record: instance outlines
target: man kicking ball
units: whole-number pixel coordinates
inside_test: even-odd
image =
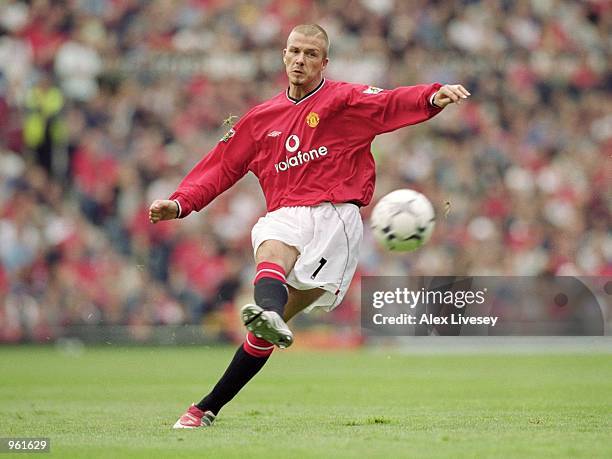
[[[330,311],[342,301],[356,269],[363,229],[359,208],[369,203],[374,192],[375,166],[370,147],[376,135],[428,120],[450,103],[459,103],[471,95],[462,85],[428,84],[385,90],[371,86],[326,80],[322,75],[328,63],[329,40],[324,28],[309,24],[296,26],[289,35],[282,57],[290,85],[287,90],[250,110],[189,173],[168,200],[155,200],[150,207],[149,216],[151,223],[185,217],[193,211],[199,211],[250,171],[258,178],[266,199],[267,214],[258,221],[251,232],[256,264],[254,287],[254,304],[247,304],[241,310],[241,318],[248,331],[245,341],[238,349],[224,374],[209,394],[188,409],[175,424],[174,428],[195,428],[211,425],[222,407],[232,399],[264,365],[275,347],[290,347],[294,338],[286,322],[305,308],[322,307]]]

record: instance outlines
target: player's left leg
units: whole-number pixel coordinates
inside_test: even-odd
[[[298,290],[288,285],[289,293],[289,299],[284,310],[284,319],[287,323],[297,314],[312,304],[324,294],[325,290],[318,288],[307,290]]]
[[[274,345],[260,338],[255,337],[250,331],[244,343],[239,347],[225,372],[211,392],[197,404],[193,404],[179,419],[175,424],[173,428],[193,428],[209,426],[213,423],[216,416],[222,407],[230,401],[260,370],[264,366],[274,349]],[[284,312],[286,322],[300,311],[306,308],[323,294],[324,290],[319,289],[305,290],[299,290],[289,287],[288,300]]]
[[[254,313],[274,313],[283,324],[302,310],[312,305],[321,306],[330,309],[338,305],[347,290],[356,268],[362,232],[362,224],[358,208],[352,204],[338,204],[325,203],[315,208],[283,208],[262,217],[253,230],[253,246],[256,251],[257,270],[255,286],[255,297],[259,310]],[[239,348],[224,375],[210,393],[201,402],[194,406],[184,416],[189,424],[189,415],[204,416],[208,413],[214,417],[222,407],[233,398],[264,365],[275,346],[250,332],[244,344]],[[287,272],[291,283],[300,289],[287,287]],[[197,425],[183,425],[182,418],[176,423],[183,427],[197,427]],[[278,336],[282,335],[280,328],[273,324]],[[296,247],[300,247],[299,256]],[[324,286],[324,291],[317,286]]]

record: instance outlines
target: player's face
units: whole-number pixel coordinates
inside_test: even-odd
[[[320,81],[322,77],[322,73],[328,62],[325,49],[325,42],[320,38],[313,36],[307,36],[293,31],[289,36],[287,43],[287,48],[283,50],[283,59],[288,77],[291,85],[305,87],[311,90],[310,86],[316,86]]]

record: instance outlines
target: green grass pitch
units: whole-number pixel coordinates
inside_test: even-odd
[[[51,347],[0,347],[0,437],[50,437],[52,452],[31,457],[91,458],[100,457],[312,458],[481,457],[612,457],[612,354],[522,355],[403,355],[397,351],[311,352],[296,350],[276,352],[258,377],[222,411],[214,427],[192,431],[174,431],[170,427],[190,402],[195,401],[212,386],[233,354],[233,348],[187,347],[116,347],[87,348],[81,356],[62,353]]]

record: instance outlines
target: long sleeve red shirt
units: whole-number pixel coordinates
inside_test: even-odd
[[[169,198],[179,202],[181,219],[193,211],[199,211],[250,171],[257,176],[265,196],[268,211],[290,206],[311,206],[327,201],[335,203],[352,202],[366,206],[372,198],[375,182],[375,164],[370,149],[372,141],[376,135],[425,121],[442,111],[431,105],[430,98],[440,88],[441,84],[421,85],[386,90],[364,85],[333,81],[324,79],[314,91],[298,101],[293,100],[284,92],[250,110],[189,173]]]

